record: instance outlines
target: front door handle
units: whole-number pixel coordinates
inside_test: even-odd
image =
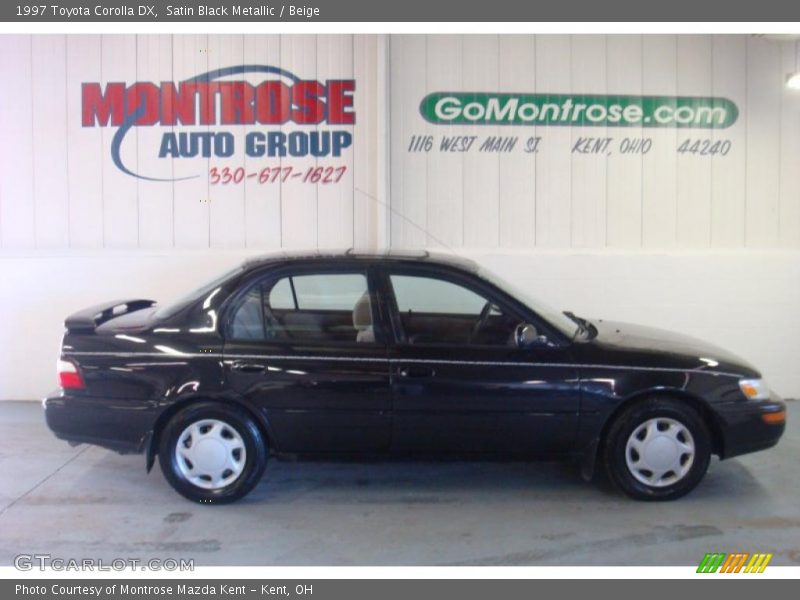
[[[434,377],[436,373],[432,367],[420,366],[403,366],[398,369],[398,375],[403,378],[425,378]]]
[[[249,363],[242,361],[234,361],[231,366],[231,369],[238,372],[249,373],[260,373],[266,371],[266,367],[263,365],[255,363]]]

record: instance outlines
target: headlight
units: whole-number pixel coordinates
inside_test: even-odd
[[[755,400],[767,400],[770,396],[770,392],[766,382],[762,379],[744,379],[739,381],[739,385],[742,392],[748,399]]]

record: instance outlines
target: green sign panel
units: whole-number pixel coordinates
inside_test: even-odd
[[[433,124],[472,125],[515,125],[601,127],[648,127],[722,129],[731,126],[738,118],[738,108],[730,99],[718,97],[586,95],[574,94],[531,94],[452,92],[435,92],[425,96],[420,105],[420,112],[425,119]]]

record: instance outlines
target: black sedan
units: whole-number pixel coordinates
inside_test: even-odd
[[[455,458],[484,460],[577,457],[587,480],[602,463],[616,486],[636,499],[667,500],[685,495],[702,480],[712,454],[726,458],[774,446],[785,429],[785,406],[752,366],[718,348],[687,337],[645,327],[587,319],[551,310],[467,260],[427,254],[363,254],[350,251],[336,254],[277,255],[251,260],[168,307],[139,299],[115,301],[88,308],[67,318],[59,365],[60,389],[44,401],[47,424],[58,437],[74,443],[92,443],[118,451],[145,453],[148,470],[157,458],[171,486],[189,499],[206,503],[230,502],[247,494],[259,481],[269,458]]]

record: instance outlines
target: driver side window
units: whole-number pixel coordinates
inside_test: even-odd
[[[515,346],[514,331],[519,319],[503,311],[483,296],[465,287],[447,280],[427,276],[391,274],[390,278],[399,314],[399,321],[405,341],[410,344],[445,344],[503,346]]]

